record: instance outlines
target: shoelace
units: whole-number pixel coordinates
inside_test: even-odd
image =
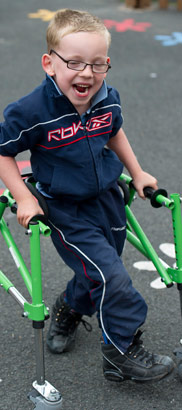
[[[80,314],[76,312],[73,309],[67,308],[64,304],[60,309],[56,310],[55,315],[55,319],[58,324],[59,324],[59,328],[62,334],[67,335],[70,331],[74,331],[74,329],[79,325],[77,324],[82,323],[85,328],[88,332],[92,332],[92,328],[91,324],[84,320]]]
[[[90,323],[83,319],[82,318],[80,322],[83,324],[83,325],[85,328],[87,332],[91,332],[92,330],[92,325]]]
[[[129,348],[127,354],[132,357],[139,360],[141,362],[143,362],[147,364],[150,363],[154,363],[154,357],[153,353],[151,353],[144,349],[143,343],[141,339],[140,338],[143,332],[140,330],[139,329],[134,338],[132,345]]]

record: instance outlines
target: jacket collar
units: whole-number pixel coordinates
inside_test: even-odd
[[[87,114],[89,114],[92,108],[100,102],[106,98],[107,98],[108,94],[107,86],[105,80],[104,80],[102,85],[100,89],[98,91],[93,97],[92,99],[90,108],[87,110]],[[46,81],[49,94],[51,96],[55,98],[61,97],[64,96],[64,95],[59,88],[56,83],[52,76],[46,75]]]

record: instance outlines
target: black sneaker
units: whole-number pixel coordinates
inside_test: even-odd
[[[69,305],[69,304],[64,301],[64,293],[62,293],[57,299],[53,306],[51,319],[51,323],[47,334],[47,338],[46,342],[48,347],[52,353],[62,353],[71,350],[74,346],[76,335],[78,325],[82,322],[85,327],[87,331],[91,331],[93,329],[89,323],[82,319],[82,315],[74,311]]]
[[[103,355],[103,369],[104,375],[108,380],[112,381],[121,382],[125,380],[132,380],[138,382],[156,381],[161,379],[167,375],[173,370],[174,366],[174,362],[170,357],[153,354],[145,350],[140,339],[142,332],[139,330],[135,336],[133,342],[129,347],[126,353],[122,355],[112,344],[104,344],[103,342],[101,346]]]

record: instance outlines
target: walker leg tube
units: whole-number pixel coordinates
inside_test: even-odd
[[[139,224],[131,210],[128,206],[125,207],[126,213],[126,215],[131,227],[136,234],[144,250],[147,255],[148,259],[152,261],[162,279],[168,288],[169,287],[173,285],[173,283],[167,271],[163,265],[158,257],[158,256],[147,237],[142,229]]]
[[[38,223],[31,223],[29,226],[31,231],[30,240],[31,271],[32,285],[32,305],[25,305],[29,313],[29,317],[33,320],[33,325],[35,336],[35,344],[36,366],[36,379],[33,383],[34,390],[28,396],[31,401],[36,404],[35,410],[53,410],[51,409],[60,410],[62,403],[62,398],[60,392],[52,386],[49,382],[45,380],[44,350],[43,334],[44,322],[45,317],[43,308],[44,306],[42,299],[42,284],[41,267],[40,244],[40,231]]]
[[[180,339],[180,345],[176,348],[175,348],[173,352],[176,357],[177,361],[177,367],[178,375],[181,381],[182,381],[182,339]],[[179,284],[178,282],[177,286],[179,293],[180,301],[181,315],[182,317],[182,285],[181,283]]]
[[[33,321],[33,325],[35,337],[35,345],[36,367],[36,379],[33,383],[34,390],[29,393],[28,397],[32,402],[36,404],[35,409],[46,410],[53,410],[51,409],[59,410],[62,405],[62,398],[60,392],[56,389],[50,383],[45,380],[45,374],[44,351],[44,346],[43,335],[44,321]]]
[[[180,302],[181,316],[182,318],[182,284],[177,284],[177,286],[179,293]]]
[[[34,334],[35,338],[35,347],[36,367],[36,380],[38,385],[43,385],[45,382],[45,372],[44,353],[44,349],[43,332],[44,322],[37,322],[33,321]]]
[[[172,221],[173,225],[174,241],[176,257],[176,261],[177,267],[178,269],[182,269],[182,221],[181,208],[181,204],[179,194],[171,194],[171,198],[174,202],[175,206],[172,211]]]

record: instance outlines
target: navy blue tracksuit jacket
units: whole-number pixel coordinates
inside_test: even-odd
[[[122,172],[123,166],[115,153],[105,147],[109,140],[115,135],[122,125],[122,119],[120,101],[118,93],[114,88],[103,86],[107,92],[104,98],[96,98],[90,110],[81,118],[72,104],[58,89],[52,78],[46,77],[42,84],[31,93],[6,108],[4,112],[5,121],[1,124],[0,135],[0,154],[4,156],[14,156],[25,150],[30,150],[32,171],[40,189],[46,197],[49,209],[49,219],[52,231],[52,240],[63,260],[74,271],[74,275],[67,285],[66,293],[68,302],[74,310],[82,314],[91,315],[97,311],[99,324],[108,339],[123,353],[131,342],[136,329],[145,321],[147,307],[143,299],[134,287],[120,257],[124,244],[126,233],[126,227],[124,203],[116,182]]]

